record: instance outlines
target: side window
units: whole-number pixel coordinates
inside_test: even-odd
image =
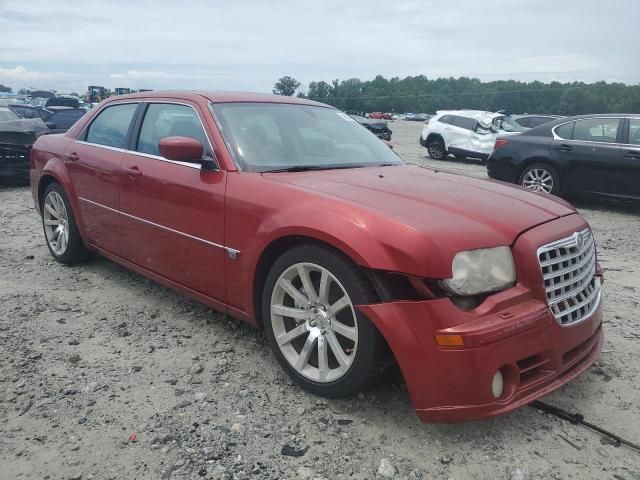
[[[562,139],[568,140],[572,139],[575,122],[569,122],[571,123],[564,124],[556,128],[555,131],[556,135]]]
[[[630,119],[629,130],[629,144],[636,145],[640,145],[640,119],[634,118]]]
[[[443,115],[438,121],[441,123],[450,124],[452,116],[450,115]]]
[[[463,117],[457,117],[457,126],[469,130],[473,130],[476,124],[476,120],[471,118]]]
[[[576,121],[572,139],[577,140],[599,142],[612,143],[616,142],[620,119],[590,119],[584,120]]]
[[[155,155],[159,155],[159,143],[162,138],[173,136],[189,137],[199,141],[203,146],[205,152],[209,149],[207,138],[200,120],[196,112],[192,107],[186,105],[153,103],[148,106],[141,128],[136,149],[139,152]]]
[[[105,108],[91,123],[87,132],[86,138],[86,142],[102,145],[126,149],[127,133],[138,104],[123,104]]]

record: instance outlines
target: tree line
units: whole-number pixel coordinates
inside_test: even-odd
[[[430,79],[423,75],[409,76],[405,78],[393,77],[389,79],[379,75],[372,80],[362,80],[355,78],[345,80],[313,81],[304,89],[295,78],[289,76],[281,77],[274,86],[273,92],[282,95],[294,95],[315,100],[332,105],[343,110],[369,112],[373,111],[430,113],[448,109],[473,109],[493,111],[505,110],[511,113],[529,113],[571,115],[599,113],[640,113],[640,84],[609,83],[602,81],[593,83],[575,82],[555,82],[546,83],[538,81],[526,82],[507,80],[484,82],[476,78],[460,77]]]

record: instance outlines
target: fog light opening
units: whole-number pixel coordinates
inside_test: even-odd
[[[499,399],[503,395],[504,385],[503,373],[499,370],[493,376],[491,388],[494,398]]]

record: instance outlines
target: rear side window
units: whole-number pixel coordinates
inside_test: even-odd
[[[452,115],[450,123],[455,126],[465,129],[469,130],[473,130],[476,123],[475,119],[470,118]]]
[[[451,120],[452,116],[450,115],[443,115],[438,121],[441,123],[449,124]]]
[[[616,142],[620,120],[618,119],[590,119],[584,120],[576,121],[572,139],[577,140],[597,142],[614,143]]]
[[[188,137],[199,141],[203,146],[205,152],[209,151],[207,138],[200,120],[197,114],[193,108],[186,105],[153,103],[148,106],[141,128],[136,151],[159,156],[159,144],[160,140],[166,137],[175,136]]]
[[[93,121],[89,127],[86,137],[86,142],[118,148],[127,148],[127,135],[132,119],[137,108],[138,104],[123,104],[105,108]]]
[[[569,122],[571,123],[564,124],[556,128],[555,131],[556,135],[562,139],[568,140],[572,139],[575,122]]]

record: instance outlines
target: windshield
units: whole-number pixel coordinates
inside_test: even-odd
[[[0,108],[0,121],[5,121],[16,120],[20,118],[20,117],[9,109],[7,108]]]
[[[515,122],[511,117],[507,116],[499,117],[494,119],[494,125],[500,130],[507,132],[522,132],[526,130],[526,129]]]
[[[402,163],[398,156],[383,142],[345,113],[331,108],[304,105],[257,103],[222,103],[212,105],[214,115],[228,147],[239,167],[245,171],[262,172],[275,170],[315,168],[325,169],[398,164]]]

